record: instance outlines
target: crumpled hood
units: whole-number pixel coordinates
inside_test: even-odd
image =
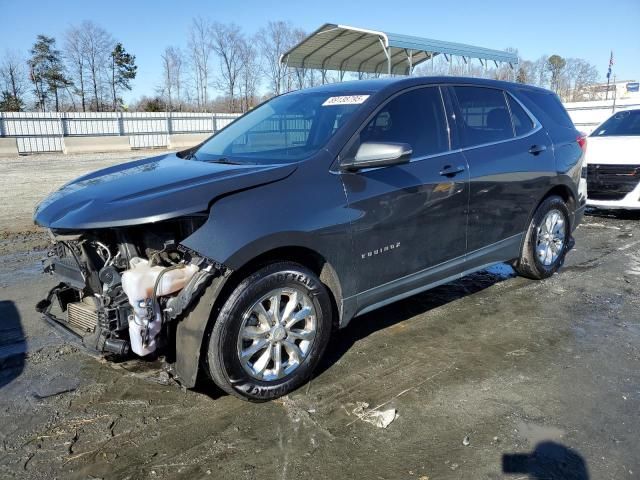
[[[70,182],[46,198],[38,205],[34,214],[34,222],[41,226],[56,229],[85,229],[127,226],[155,222],[207,210],[211,201],[219,196],[279,180],[291,174],[296,168],[296,164],[274,165],[232,165],[181,159],[173,153],[118,165],[94,172]]]

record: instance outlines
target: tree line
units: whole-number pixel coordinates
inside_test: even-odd
[[[0,64],[0,111],[36,110],[41,111],[117,111],[123,107],[122,92],[131,89],[131,82],[136,78],[137,68],[134,55],[127,52],[122,44],[114,39],[112,35],[100,26],[90,21],[86,21],[79,25],[70,27],[65,34],[63,44],[59,46],[56,38],[42,34],[38,35],[26,59],[15,52],[7,52]]]
[[[288,67],[280,63],[280,56],[304,38],[307,33],[289,22],[271,21],[252,35],[234,23],[222,23],[199,17],[193,19],[184,45],[169,45],[160,53],[162,75],[153,91],[128,105],[123,102],[122,94],[131,89],[137,73],[136,57],[102,27],[89,20],[70,27],[59,45],[56,38],[39,34],[25,58],[16,52],[6,52],[0,62],[0,111],[38,110],[43,111],[197,111],[244,112],[265,99],[288,91],[338,81],[383,76],[379,74],[360,74]],[[414,68],[415,75],[451,75],[474,76],[521,82],[552,89],[565,101],[590,100],[594,94],[593,86],[599,79],[597,68],[584,59],[563,57],[556,54],[549,56],[544,55],[534,61],[521,59],[516,72],[506,64],[492,65],[455,57],[448,62],[442,54]],[[516,49],[508,48],[514,54]]]

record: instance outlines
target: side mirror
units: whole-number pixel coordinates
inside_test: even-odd
[[[412,149],[410,145],[405,143],[392,143],[370,142],[366,142],[361,144],[354,158],[341,163],[343,169],[349,171],[355,171],[366,168],[372,168],[383,167],[408,163],[412,153]]]

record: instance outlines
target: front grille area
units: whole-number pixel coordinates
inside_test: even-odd
[[[621,200],[630,192],[634,190],[640,181],[640,165],[616,165],[595,164],[587,166],[587,194],[588,198],[596,200]]]
[[[69,303],[67,306],[67,320],[70,327],[82,334],[91,333],[95,330],[98,322],[98,313],[95,306],[84,302],[79,302],[75,303]]]

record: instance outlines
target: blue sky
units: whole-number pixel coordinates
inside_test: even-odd
[[[269,20],[289,20],[296,26],[311,31],[326,22],[337,23],[478,45],[490,48],[516,47],[524,58],[533,60],[544,54],[585,58],[597,66],[601,75],[605,74],[611,49],[615,58],[614,72],[619,80],[640,79],[640,0],[582,1],[567,0],[505,1],[479,0],[472,1],[378,0],[359,2],[354,0],[276,1],[237,0],[233,1],[159,0],[111,0],[107,1],[73,0],[46,1],[42,0],[18,1],[0,0],[0,56],[5,49],[18,50],[26,55],[38,33],[55,36],[62,45],[64,31],[71,25],[91,19],[113,34],[137,59],[139,73],[129,98],[153,93],[161,78],[160,53],[168,45],[186,46],[191,19],[198,15],[208,17],[214,21],[236,23],[251,35]]]

